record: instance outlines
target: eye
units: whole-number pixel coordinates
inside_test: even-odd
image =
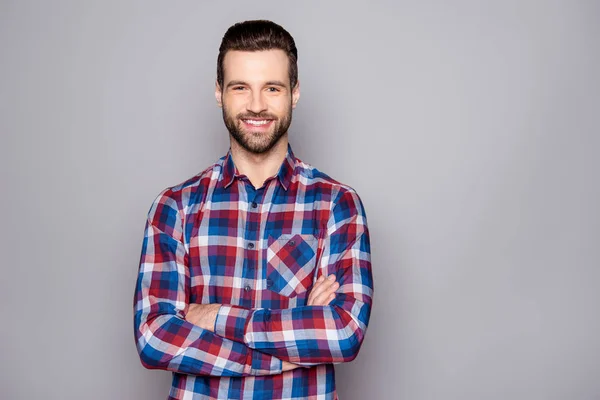
[[[280,90],[279,88],[275,87],[269,87],[268,86],[267,91],[272,93],[277,92],[281,91]]]
[[[235,91],[240,91],[246,89],[242,86],[235,86],[231,89]]]

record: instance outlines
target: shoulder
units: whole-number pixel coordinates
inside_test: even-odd
[[[168,207],[176,211],[184,211],[191,205],[199,202],[203,199],[204,195],[209,187],[217,182],[219,178],[225,156],[220,159],[202,171],[191,177],[175,185],[163,189],[154,199],[150,212],[152,213],[157,207]]]
[[[300,183],[306,186],[307,192],[314,191],[326,196],[329,200],[331,210],[338,208],[345,208],[350,207],[364,214],[364,208],[358,192],[351,186],[333,178],[329,175],[314,166],[296,158],[296,175]]]

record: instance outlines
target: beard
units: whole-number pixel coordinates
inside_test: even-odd
[[[275,115],[264,112],[258,113],[247,112],[238,114],[234,117],[228,111],[224,103],[222,109],[224,123],[231,135],[238,144],[247,151],[254,154],[262,154],[267,152],[272,149],[287,132],[292,120],[292,109],[291,104],[281,119]],[[257,119],[261,118],[273,120],[273,126],[268,132],[253,132],[244,130],[242,119],[254,118]]]

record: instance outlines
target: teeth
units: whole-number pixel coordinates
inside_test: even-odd
[[[262,125],[264,125],[270,122],[269,120],[244,120],[246,123],[257,126]]]

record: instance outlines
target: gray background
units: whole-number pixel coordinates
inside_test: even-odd
[[[289,137],[298,157],[357,189],[365,204],[371,231],[376,291],[372,322],[358,359],[337,369],[340,399],[600,399],[600,245],[599,115],[600,111],[600,3],[596,1],[398,2],[321,2],[79,1],[5,1],[0,2],[1,255],[0,392],[1,399],[165,399],[170,385],[170,373],[143,369],[135,351],[132,323],[133,292],[146,213],[157,192],[200,172],[228,150],[227,134],[213,96],[217,49],[225,29],[237,20],[271,18],[286,27],[297,41],[302,94]]]

